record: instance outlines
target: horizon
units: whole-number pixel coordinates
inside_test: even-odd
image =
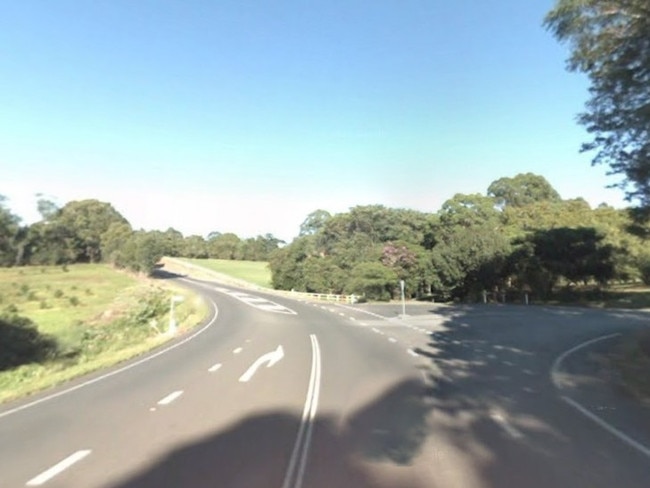
[[[586,78],[564,70],[568,51],[540,26],[544,15],[552,6],[508,0],[494,7],[472,1],[386,4],[356,0],[342,4],[318,1],[306,6],[289,1],[252,3],[164,0],[154,6],[120,0],[105,4],[86,4],[71,0],[52,5],[28,0],[10,5],[0,21],[0,43],[11,48],[0,62],[0,101],[4,113],[0,120],[0,190],[12,211],[28,223],[39,219],[35,194],[40,193],[59,204],[92,197],[110,203],[137,228],[163,230],[171,226],[186,235],[233,232],[244,238],[269,233],[288,242],[295,237],[304,218],[318,208],[336,214],[358,205],[378,204],[433,213],[456,193],[482,193],[498,178],[529,172],[544,176],[564,199],[582,197],[594,208],[602,202],[618,208],[627,206],[622,190],[606,188],[619,180],[606,176],[607,167],[591,167],[590,155],[578,153],[589,134],[574,121],[588,97]]]

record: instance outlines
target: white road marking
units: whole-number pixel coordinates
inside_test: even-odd
[[[344,313],[340,312],[339,311],[339,315],[344,317],[346,315]]]
[[[633,439],[621,431],[609,424],[577,402],[566,396],[561,396],[562,400],[569,404],[581,413],[622,441],[640,452],[650,458],[650,448]]]
[[[179,390],[174,392],[173,392],[157,402],[157,404],[163,406],[168,405],[177,399],[183,394],[183,390]]]
[[[423,383],[428,386],[432,386],[433,384],[432,380],[431,379],[427,373],[423,370],[421,370],[421,374],[423,379]]]
[[[389,337],[388,339],[391,343],[395,343],[398,341],[395,338],[391,337]]]
[[[558,377],[560,369],[561,363],[570,355],[579,350],[598,342],[611,339],[621,335],[617,333],[599,337],[582,343],[566,351],[559,356],[554,362],[551,369],[551,379],[553,383],[557,388],[562,388]]]
[[[310,336],[312,347],[312,365],[308,390],[302,417],[297,437],[287,470],[282,488],[301,488],[305,470],[312,435],[313,423],[316,413],[318,405],[321,380],[321,359],[320,350],[317,338],[313,333]]]
[[[490,416],[495,422],[499,424],[506,433],[513,438],[516,439],[523,437],[523,434],[510,423],[503,414],[497,411],[491,411]]]
[[[417,357],[419,356],[418,353],[409,348],[408,350],[407,348],[407,353],[411,355],[412,356]]]
[[[91,452],[91,450],[79,450],[66,458],[55,465],[27,482],[25,486],[40,486],[81,460],[88,456]]]
[[[282,305],[276,303],[266,298],[249,294],[249,293],[217,287],[213,287],[214,290],[224,293],[252,307],[265,311],[294,315],[298,314],[296,312]]]
[[[380,333],[380,332],[377,328],[373,327],[371,330],[376,333]]]
[[[352,321],[356,321],[356,318],[352,317],[350,317],[351,322]]]
[[[212,372],[216,372],[218,370],[222,367],[222,365],[221,363],[217,363],[208,369],[208,371],[212,373]]]
[[[18,412],[35,406],[96,383],[129,370],[156,358],[187,343],[197,337],[214,324],[218,317],[218,308],[211,299],[210,302],[214,309],[214,315],[206,325],[188,337],[161,350],[125,366],[76,385],[72,387],[65,389],[39,399],[0,413],[0,418],[11,415]]]
[[[284,351],[282,345],[279,345],[276,350],[265,354],[257,359],[239,379],[239,382],[248,382],[253,376],[257,370],[262,364],[267,363],[267,368],[270,368],[284,357]]]
[[[576,401],[566,396],[561,396],[560,398],[579,412],[616,437],[631,447],[650,458],[650,448],[642,444],[610,424],[586,408]],[[597,342],[608,340],[622,335],[617,333],[596,338],[582,343],[562,353],[554,362],[551,369],[551,379],[553,383],[558,389],[562,388],[561,382],[559,378],[561,365],[564,360],[570,355]]]
[[[233,350],[233,354],[238,354],[242,352],[243,348],[239,347]]]

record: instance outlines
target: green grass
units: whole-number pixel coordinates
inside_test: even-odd
[[[60,345],[61,356],[43,364],[33,363],[0,372],[0,402],[25,395],[67,380],[79,375],[120,362],[157,346],[170,338],[160,333],[166,330],[168,319],[168,297],[181,294],[185,300],[177,305],[175,314],[181,330],[197,325],[208,315],[208,307],[198,296],[163,280],[151,280],[115,270],[105,265],[88,264],[68,266],[66,271],[59,267],[44,267],[0,268],[0,312],[13,313],[30,318],[37,325],[39,332],[54,336]],[[155,311],[142,308],[154,302],[158,304]],[[151,317],[155,317],[157,329],[153,327]]]
[[[267,262],[245,261],[210,259],[188,259],[184,258],[183,260],[235,278],[249,282],[265,288],[271,288],[271,273]]]

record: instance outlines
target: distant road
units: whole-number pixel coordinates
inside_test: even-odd
[[[563,385],[560,389],[550,378],[558,357],[578,344],[606,334],[647,326],[649,316],[643,313],[493,306],[469,307],[408,306],[406,318],[397,318],[402,309],[389,305],[342,306],[302,302],[271,294],[184,279],[180,282],[204,294],[214,306],[214,316],[193,338],[150,358],[86,378],[26,401],[5,405],[0,411],[0,485],[4,488],[35,486],[75,488],[268,487],[287,488],[378,487],[382,488],[647,487],[650,479],[650,458],[589,418],[562,398],[568,397],[598,415],[604,423],[629,434],[629,428],[614,407],[603,410],[580,393],[580,381],[589,382],[589,375],[579,369],[577,356],[560,365]],[[640,426],[632,434],[641,447],[650,441]]]

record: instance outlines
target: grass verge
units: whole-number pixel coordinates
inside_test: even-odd
[[[63,267],[31,267],[0,269],[0,313],[5,317],[17,316],[27,318],[35,324],[39,333],[54,339],[58,345],[56,353],[41,361],[26,361],[18,366],[0,370],[0,402],[24,396],[98,369],[110,366],[143,353],[162,344],[170,338],[164,334],[169,318],[169,304],[171,295],[183,296],[183,301],[176,304],[175,315],[181,332],[199,324],[209,313],[208,307],[200,297],[167,281],[139,277],[101,265],[88,264]]]
[[[271,273],[267,262],[226,260],[212,259],[196,259],[182,258],[182,260],[229,276],[238,279],[266,288],[271,288]]]

